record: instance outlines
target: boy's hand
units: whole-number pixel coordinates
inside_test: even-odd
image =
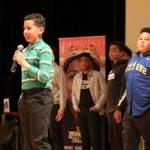
[[[116,122],[116,123],[120,124],[122,120],[122,118],[121,111],[119,110],[115,110],[114,114],[114,118]]]
[[[94,106],[90,108],[90,111],[97,112],[99,112],[99,109],[96,107]]]

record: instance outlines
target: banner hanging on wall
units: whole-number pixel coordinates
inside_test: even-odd
[[[100,70],[103,74],[105,78],[105,72],[106,68],[105,65],[106,57],[105,52],[106,44],[106,38],[103,34],[103,36],[93,36],[79,37],[63,38],[59,38],[59,52],[60,64],[63,68],[65,72],[67,81],[67,105],[65,114],[63,124],[62,130],[64,138],[65,150],[82,150],[81,145],[82,141],[81,140],[81,136],[78,125],[78,121],[76,115],[73,111],[71,98],[72,86],[73,79],[76,73],[78,73],[80,70],[78,59],[77,59],[80,54],[85,53],[89,53],[93,59],[94,61],[93,65],[93,69]]]

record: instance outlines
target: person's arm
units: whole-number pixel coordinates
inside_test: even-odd
[[[126,97],[126,85],[125,81],[126,83],[125,78],[125,71],[127,66],[127,62],[121,66],[120,71],[120,76],[119,74],[121,87],[120,91],[120,95],[118,99],[118,104],[116,106],[114,113],[114,119],[115,119],[117,123],[121,123],[122,119],[122,111],[123,113],[125,106],[126,108],[126,99],[125,101]]]
[[[125,90],[122,95],[121,98],[120,98],[118,103],[116,107],[117,110],[121,110],[121,109],[126,103],[125,98],[126,100],[126,90]]]
[[[39,66],[38,68],[31,65],[26,61],[23,55],[20,51],[16,51],[13,58],[14,61],[17,61],[18,64],[21,65],[22,68],[31,76],[35,78],[40,81],[40,82],[45,83],[51,78],[52,78],[54,70],[54,57],[50,49],[44,49],[40,51],[39,62]]]
[[[59,79],[60,77],[60,109],[63,109],[64,110],[66,106],[67,92],[66,77],[64,72],[62,68],[60,67],[59,66],[60,72],[59,70],[60,75]]]
[[[125,70],[127,66],[127,62],[126,64],[122,65],[121,70],[120,79],[121,85],[120,94],[117,106],[116,105],[116,109],[121,110],[125,107],[126,103],[126,99],[125,101],[126,95],[126,87],[125,74]]]
[[[29,66],[28,62],[26,61],[21,51],[17,50],[18,51],[15,51],[13,58],[13,60],[17,62],[20,66],[22,66],[24,70],[28,70]]]
[[[49,50],[51,49],[44,49],[40,51],[39,63],[39,67],[38,68],[33,66],[29,65],[29,67],[27,71],[30,76],[37,78],[37,80],[43,83],[45,83],[50,79],[53,77],[54,71],[54,57],[51,51]]]
[[[73,108],[75,112],[80,112],[80,110],[78,106],[78,102],[76,96],[76,92],[78,92],[77,89],[78,91],[77,86],[77,80],[79,80],[75,77],[77,77],[77,74],[76,74],[73,80],[72,91],[72,100]]]
[[[56,121],[59,121],[63,119],[61,118],[63,118],[66,105],[67,94],[66,83],[66,79],[65,74],[63,70],[59,65],[58,68],[58,76],[59,80],[58,78],[59,82],[59,92],[60,96],[59,99],[60,97],[59,103],[59,107],[56,117],[55,116]]]
[[[103,108],[106,103],[106,99],[108,99],[106,97],[107,93],[106,89],[107,90],[106,86],[106,82],[102,74],[100,73],[102,72],[99,72],[98,77],[98,81],[100,89],[97,90],[100,90],[101,95],[100,95],[99,99],[96,104],[92,107],[91,106],[90,111],[97,111],[97,112],[102,108]]]
[[[117,123],[121,123],[122,119],[122,110],[121,112],[122,108],[126,105],[126,99],[125,101],[126,97],[126,89],[120,98],[115,110],[114,114],[114,118]]]

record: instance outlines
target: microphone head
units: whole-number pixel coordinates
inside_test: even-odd
[[[24,48],[25,47],[21,44],[17,46],[17,50],[22,51]]]

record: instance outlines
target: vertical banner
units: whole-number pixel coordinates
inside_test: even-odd
[[[79,130],[78,123],[76,115],[73,110],[71,98],[72,86],[73,79],[76,73],[80,72],[80,68],[78,60],[78,56],[83,53],[89,53],[93,59],[93,69],[100,70],[103,74],[105,78],[105,68],[106,54],[105,56],[106,41],[105,36],[88,36],[86,37],[81,37],[63,38],[59,38],[59,48],[60,64],[63,68],[65,72],[67,81],[67,105],[64,118],[62,130],[64,138],[65,150],[82,150],[81,144],[82,144],[80,131]]]

